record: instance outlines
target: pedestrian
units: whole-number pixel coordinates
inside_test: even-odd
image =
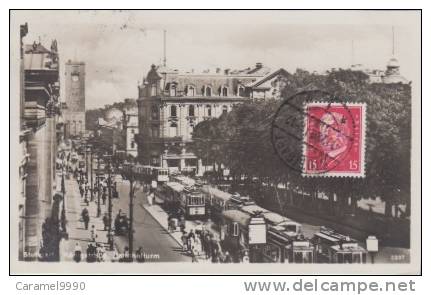
[[[187,234],[183,229],[181,239],[183,246],[183,251],[187,251],[188,245],[187,247],[188,243],[188,236]]]
[[[246,252],[245,250],[244,255],[242,258],[242,262],[244,263],[248,263],[250,262],[249,260],[249,256],[247,250]]]
[[[76,241],[74,253],[74,258],[73,258],[75,262],[79,263],[81,260],[82,253],[82,249],[79,243],[77,242]]]
[[[171,215],[168,215],[167,222],[168,231],[171,232],[172,232],[171,227],[171,219],[172,219]]]
[[[197,249],[193,247],[190,252],[191,252],[192,263],[197,262],[199,262],[197,258],[197,254],[198,255],[196,250]]]
[[[97,261],[99,262],[103,262],[105,261],[105,257],[106,255],[105,250],[101,244],[99,243],[96,244]]]
[[[109,218],[107,213],[105,213],[103,217],[104,231],[108,230],[110,226],[109,223]]]
[[[85,229],[88,230],[88,227],[90,219],[89,213],[87,208],[84,208],[81,213],[82,220],[84,223]]]
[[[106,200],[107,196],[106,187],[103,188],[102,199],[102,204],[104,205],[106,204]]]
[[[147,196],[147,200],[149,205],[152,206],[153,204],[154,197],[154,193],[152,189],[151,189],[149,194]]]
[[[137,262],[141,262],[139,263],[145,262],[144,251],[143,252],[143,247],[139,247],[137,251],[136,252],[136,258]]]
[[[84,197],[84,190],[82,186],[82,183],[81,185],[80,183],[79,188],[81,199]]]
[[[194,244],[195,240],[195,235],[193,231],[193,229],[191,229],[190,232],[187,237],[188,241],[188,249],[190,252],[193,244]]]
[[[89,243],[87,247],[87,252],[86,250],[87,256],[87,262],[95,262],[97,259],[97,250],[95,246],[93,243]]]
[[[195,250],[196,248],[197,255],[199,255],[203,252],[202,250],[202,246],[200,237],[198,237],[194,239],[195,243],[194,244]]]
[[[90,240],[93,242],[95,242],[97,237],[96,228],[95,230],[95,225],[92,225],[90,233]]]
[[[226,251],[224,257],[224,263],[232,263],[232,258],[229,253],[230,252]]]

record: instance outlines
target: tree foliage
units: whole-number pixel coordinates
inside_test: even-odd
[[[229,168],[233,176],[242,176],[248,178],[258,178],[270,184],[288,183],[290,187],[307,191],[311,194],[322,192],[329,196],[336,194],[341,201],[346,201],[350,197],[354,199],[365,197],[380,197],[386,202],[388,215],[392,204],[408,204],[407,214],[409,214],[410,196],[411,103],[411,85],[395,84],[369,84],[367,75],[362,72],[340,69],[324,75],[314,75],[300,69],[286,78],[282,98],[286,98],[301,91],[319,89],[330,93],[346,102],[366,103],[366,145],[365,160],[366,174],[365,178],[345,178],[325,177],[305,178],[285,165],[275,153],[270,137],[272,119],[282,101],[269,100],[265,101],[252,101],[235,106],[231,112],[220,117],[202,122],[195,127],[192,148],[198,157]]]

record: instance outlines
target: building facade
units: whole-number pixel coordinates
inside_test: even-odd
[[[66,131],[68,136],[73,137],[82,136],[86,130],[85,125],[85,63],[69,60],[65,65],[65,82],[66,108],[65,117]]]
[[[59,199],[54,197],[56,189],[56,159],[58,140],[58,119],[60,114],[59,99],[59,58],[56,40],[53,41],[49,50],[39,43],[34,42],[30,45],[23,45],[22,41],[28,30],[27,25],[22,25],[21,30],[21,101],[20,105],[21,121],[21,127],[19,139],[22,158],[19,165],[20,187],[20,194],[18,203],[19,217],[19,240],[18,255],[20,260],[59,260],[59,240],[60,242],[58,214]]]
[[[259,62],[253,67],[242,70],[225,70],[217,69],[213,72],[207,71],[200,73],[189,72],[181,73],[177,70],[171,70],[164,67],[152,65],[150,70],[139,87],[138,112],[139,133],[135,136],[138,147],[138,158],[141,163],[156,166],[169,168],[169,170],[194,171],[198,174],[202,173],[202,160],[196,158],[189,148],[189,144],[192,140],[192,133],[195,126],[202,121],[218,117],[230,111],[235,104],[239,104],[251,99],[275,99],[279,98],[284,79],[288,74],[284,69],[273,72]]]
[[[126,155],[134,157],[138,157],[138,149],[137,144],[135,139],[135,135],[138,134],[138,107],[133,107],[124,109],[124,117],[123,121],[124,125],[123,129],[124,131],[125,137]]]
[[[368,75],[369,79],[369,83],[378,83],[391,84],[395,83],[408,84],[409,82],[405,77],[401,75],[400,71],[400,67],[398,59],[393,56],[389,60],[386,67],[386,70],[380,70],[376,69],[372,70],[363,68],[362,64],[357,64],[351,65],[351,71],[361,71]]]

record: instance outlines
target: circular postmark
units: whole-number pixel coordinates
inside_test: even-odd
[[[316,175],[331,172],[341,163],[348,154],[354,143],[355,121],[345,102],[327,92],[319,90],[300,92],[284,100],[274,115],[271,127],[271,142],[276,153],[283,162],[291,169],[304,175]]]

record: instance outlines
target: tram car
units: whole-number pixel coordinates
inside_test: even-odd
[[[316,250],[317,262],[324,263],[366,263],[367,250],[360,246],[358,242],[348,236],[343,235],[331,229],[325,227],[321,227],[320,231],[314,234],[313,240]]]
[[[240,211],[236,209],[228,209],[221,212],[220,225],[221,223],[220,234],[223,248],[228,250],[232,257],[235,263],[236,262],[240,261],[243,256],[250,251],[248,242],[249,240],[249,225],[251,217],[250,215],[244,212]]]
[[[259,212],[261,213],[267,223],[269,227],[277,226],[283,228],[285,234],[293,238],[301,234],[302,228],[301,224],[294,221],[277,213],[268,210],[255,204],[250,205],[246,205],[239,207],[239,211],[240,210],[249,214],[253,214]]]
[[[121,170],[123,173],[130,171],[130,169],[143,181],[147,183],[151,183],[152,181],[156,181],[159,183],[163,183],[169,181],[169,173],[167,168],[157,167],[146,165],[128,163],[124,163]]]
[[[221,223],[222,215],[223,211],[238,208],[235,204],[231,202],[232,194],[229,193],[209,185],[204,185],[201,189],[205,197],[206,208],[211,219],[217,224]]]
[[[311,263],[315,262],[315,250],[314,246],[310,240],[305,239],[300,236],[292,236],[292,231],[286,230],[286,228],[282,226],[269,226],[267,233],[267,243],[263,248],[263,257],[265,262],[278,263]]]
[[[187,219],[202,219],[206,218],[206,214],[205,201],[204,195],[200,191],[193,187],[186,187],[180,183],[176,182],[165,182],[156,192],[159,201],[161,199],[162,206],[166,211],[175,216],[182,215]]]
[[[179,183],[175,182],[166,182],[161,186],[157,188],[155,192],[156,200],[167,213],[178,218],[181,217],[176,215],[182,215],[181,208],[181,195],[185,187]]]

